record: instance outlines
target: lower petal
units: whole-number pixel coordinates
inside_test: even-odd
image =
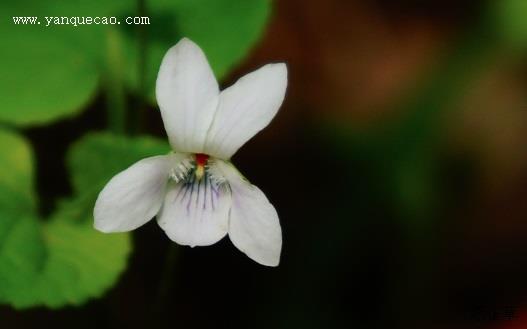
[[[207,174],[198,180],[194,175],[189,181],[182,181],[178,183],[173,183],[169,188],[162,208],[158,217],[158,222],[170,239],[177,243],[182,245],[197,246],[205,246],[214,244],[221,239],[227,234],[228,226],[228,218],[231,201],[231,196],[228,187],[223,183],[216,182],[210,175]]]
[[[144,159],[136,163],[127,169],[113,177],[100,193],[97,199],[94,210],[94,227],[98,230],[104,232],[123,232],[132,230],[144,224],[155,216],[162,204],[171,166],[174,160],[172,155],[165,156],[157,156]]]
[[[280,224],[276,210],[259,188],[251,184],[243,178],[233,165],[226,163],[221,163],[221,169],[229,183],[232,193],[232,203],[230,215],[229,236],[233,244],[240,250],[253,260],[263,265],[270,266],[277,266],[279,263],[282,244],[282,236]]]

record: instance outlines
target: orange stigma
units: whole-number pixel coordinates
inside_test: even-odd
[[[196,153],[198,154],[195,154],[196,167],[195,172],[196,178],[199,180],[203,177],[204,173],[204,168],[207,163],[209,156],[205,154],[200,153]]]

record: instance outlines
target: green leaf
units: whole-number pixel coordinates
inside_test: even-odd
[[[151,137],[140,137],[130,138],[104,133],[94,133],[86,136],[73,145],[67,159],[68,166],[70,170],[74,190],[81,194],[87,193],[87,191],[98,192],[113,176],[141,159],[152,156],[165,154],[169,152],[170,148],[167,142]]]
[[[83,213],[83,220],[73,221],[71,217],[63,216],[71,212],[68,207],[75,207],[79,204],[71,201],[63,204],[61,208],[48,224],[44,225],[44,237],[48,252],[48,257],[39,280],[34,288],[40,300],[34,300],[40,304],[55,308],[69,304],[80,304],[91,298],[99,297],[110,287],[116,283],[120,275],[126,269],[126,262],[131,249],[130,238],[129,234],[103,234],[93,229],[92,224],[91,211]]]
[[[129,234],[106,235],[98,232],[92,228],[90,212],[83,212],[83,220],[73,220],[79,218],[64,216],[78,213],[73,209],[80,204],[74,200],[62,204],[60,209],[49,222],[40,227],[36,219],[22,217],[13,222],[8,234],[0,240],[0,301],[9,303],[18,309],[41,305],[55,308],[71,304],[81,304],[90,298],[99,297],[110,287],[114,285],[126,266],[126,261],[131,249]],[[0,227],[0,234],[4,227]]]
[[[130,246],[128,235],[111,236],[100,234],[91,227],[91,209],[92,205],[81,207],[94,199],[79,199],[64,203],[49,222],[45,223],[40,222],[34,211],[32,155],[28,144],[20,137],[8,131],[0,130],[0,146],[6,151],[0,158],[0,164],[3,169],[0,173],[0,268],[0,302],[9,303],[17,308],[21,308],[39,305],[46,305],[53,307],[71,303],[81,303],[89,298],[101,295],[106,289],[114,284],[119,274],[123,271]],[[80,215],[84,217],[84,221],[79,220]]]
[[[92,97],[97,88],[99,73],[93,61],[85,55],[81,49],[66,42],[61,33],[52,33],[44,30],[15,25],[11,22],[5,22],[12,17],[6,17],[3,24],[11,24],[10,29],[0,25],[0,32],[3,36],[0,40],[0,68],[2,75],[0,82],[0,99],[2,99],[2,109],[0,113],[0,120],[18,125],[43,124],[61,118],[77,114]]]

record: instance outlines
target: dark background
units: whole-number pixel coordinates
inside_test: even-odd
[[[242,173],[265,192],[280,214],[284,243],[280,267],[269,268],[258,265],[236,249],[227,238],[212,247],[190,248],[173,245],[154,221],[134,232],[134,252],[122,279],[102,298],[78,307],[16,311],[7,306],[0,306],[0,328],[187,328],[526,328],[527,220],[527,143],[526,71],[524,52],[501,37],[492,6],[484,1],[407,1],[277,0],[273,18],[260,43],[222,85],[226,86],[262,64],[275,61],[287,61],[290,79],[286,101],[272,124],[245,146],[232,159]],[[62,163],[68,146],[86,132],[106,127],[102,100],[97,98],[79,118],[25,131],[35,148],[41,213],[49,213],[58,197],[68,195],[70,188]],[[144,122],[150,134],[165,137],[158,111],[151,110]]]

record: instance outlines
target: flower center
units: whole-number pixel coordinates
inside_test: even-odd
[[[199,181],[202,178],[205,172],[205,167],[208,161],[209,157],[208,155],[200,153],[196,153],[195,156],[196,167],[195,172],[196,177]]]
[[[214,183],[215,186],[223,185],[226,181],[222,173],[215,167],[215,162],[220,160],[212,158],[209,155],[200,153],[194,154],[180,154],[180,156],[174,158],[175,163],[173,165],[169,174],[170,178],[177,183],[183,182],[185,184],[193,184],[205,181],[205,184]]]

